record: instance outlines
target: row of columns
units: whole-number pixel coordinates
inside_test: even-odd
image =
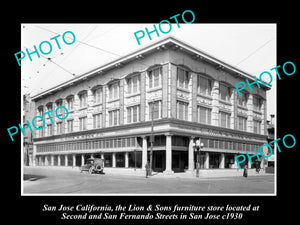
[[[38,156],[38,164],[41,165],[41,164],[45,165],[49,165],[54,166],[54,157],[57,157],[57,166],[62,166],[61,163],[61,156],[63,155],[50,155],[50,163],[48,159],[49,158],[47,154],[45,157],[44,155],[44,164],[42,161],[43,156]],[[125,152],[125,168],[128,168],[129,166],[129,159],[128,152]],[[112,167],[116,167],[116,152],[112,153]],[[72,154],[72,166],[75,167],[76,165],[76,154]],[[68,155],[64,155],[64,166],[68,166],[69,162]],[[83,166],[85,162],[85,154],[81,154],[81,166]],[[101,159],[104,159],[104,155],[105,154],[101,153]],[[94,156],[93,154],[89,154],[91,155],[91,158],[95,157]]]
[[[167,173],[173,173],[172,168],[172,134],[165,134],[166,138],[166,147],[165,162],[166,168],[164,172]],[[195,164],[193,141],[194,143],[194,137],[190,137],[188,151],[188,170],[193,172],[194,168],[194,162]],[[147,158],[148,153],[147,136],[142,136],[142,169],[145,169],[145,166],[147,162],[151,160]],[[220,152],[220,159],[219,168],[225,168],[225,154]],[[204,164],[204,168],[207,169],[209,168],[209,152],[205,152]],[[112,154],[112,167],[116,167],[116,154],[114,151]],[[129,162],[128,152],[125,152],[125,168],[128,168]],[[72,165],[76,167],[76,156],[74,153],[72,156]],[[54,155],[50,155],[50,165],[54,165]],[[85,154],[81,154],[81,165],[84,165],[84,159]],[[65,155],[65,159],[64,161],[66,167],[68,164],[68,155]],[[60,166],[61,164],[61,160],[60,155],[57,159],[57,165]],[[45,160],[45,165],[49,165],[48,158],[46,155]],[[237,164],[235,160],[234,161],[233,168],[237,168]],[[101,158],[104,159],[104,155],[105,154],[101,153]],[[249,160],[248,164],[249,168],[251,166]],[[90,155],[93,157],[93,154]],[[38,159],[41,160],[41,157]],[[39,160],[39,164],[41,164],[40,162]],[[237,156],[237,154],[234,155]]]
[[[166,134],[166,161],[165,166],[166,164],[166,168],[164,172],[165,173],[173,173],[172,166],[172,135],[170,134]],[[150,159],[147,159],[147,153],[148,149],[147,144],[147,138],[146,136],[142,136],[142,168],[145,169],[145,166],[147,162],[147,160],[150,161]]]

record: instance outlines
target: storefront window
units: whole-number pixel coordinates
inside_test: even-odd
[[[129,163],[129,167],[134,168],[142,168],[142,152],[140,151],[135,151],[133,152],[129,152],[128,155]]]
[[[116,153],[116,167],[125,167],[125,153]]]
[[[220,158],[220,154],[218,153],[210,153],[209,158],[209,168],[219,168]]]
[[[104,166],[107,167],[112,167],[112,153],[104,153],[104,160],[105,158],[104,162]]]

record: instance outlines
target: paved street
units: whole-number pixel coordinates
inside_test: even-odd
[[[24,183],[23,181],[24,194],[114,194],[118,193],[131,194],[209,194],[213,193],[220,194],[236,194],[259,193],[263,194],[267,193],[271,194],[274,193],[274,174],[267,175],[251,176],[247,178],[241,176],[229,177],[203,177],[197,178],[189,176],[189,178],[182,176],[178,177],[170,176],[162,176],[156,175],[147,179],[140,173],[132,174],[126,174],[110,173],[108,169],[105,175],[97,174],[80,173],[78,168],[62,168],[40,167],[24,167]]]

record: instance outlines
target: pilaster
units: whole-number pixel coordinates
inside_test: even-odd
[[[212,92],[212,98],[213,96],[212,105],[212,125],[217,126],[219,126],[219,81],[215,80],[213,83]]]
[[[124,79],[121,79],[119,85],[120,85],[119,90],[119,99],[120,97],[119,103],[119,107],[120,111],[118,112],[120,112],[119,119],[120,120],[119,123],[121,125],[125,124],[124,123]]]
[[[147,162],[147,138],[146,136],[142,136],[142,169],[145,169],[145,166]]]
[[[193,171],[194,169],[194,146],[193,148],[194,137],[190,137],[188,151],[188,169],[189,171]]]
[[[247,127],[247,131],[249,132],[253,132],[253,95],[250,93],[248,98],[247,105],[248,112]]]
[[[146,101],[146,80],[147,72],[145,71],[141,73],[140,78],[140,82],[141,80],[140,85],[140,121],[145,121],[145,117]]]
[[[168,64],[167,64],[163,66],[162,67],[162,118],[164,118],[168,117],[168,89],[169,91],[168,84]]]
[[[192,120],[190,121],[194,122],[198,122],[197,115],[197,80],[198,75],[195,73],[191,72],[192,91],[191,106],[192,116]]]
[[[166,134],[166,168],[164,172],[165,173],[174,173],[174,171],[172,171],[172,135],[170,134]]]

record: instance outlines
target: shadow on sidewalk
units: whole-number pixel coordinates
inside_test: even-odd
[[[35,175],[29,174],[24,174],[23,176],[23,180],[31,181],[35,181],[41,179],[46,178],[46,176]]]

